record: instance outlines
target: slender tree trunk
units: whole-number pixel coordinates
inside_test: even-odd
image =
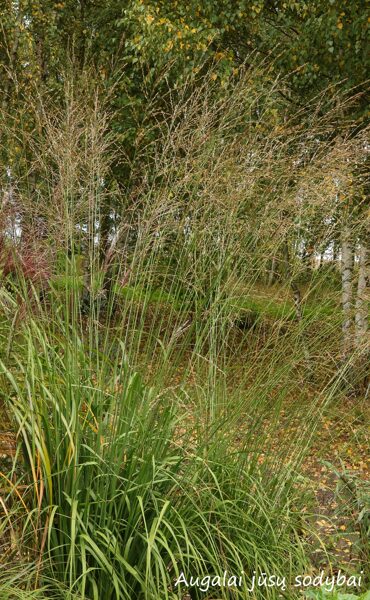
[[[342,327],[343,335],[343,352],[346,357],[352,348],[352,320],[353,282],[353,246],[351,236],[351,230],[348,224],[346,224],[343,229],[342,234],[342,299],[343,321]]]
[[[355,341],[357,347],[361,346],[366,343],[367,332],[368,328],[368,296],[367,291],[370,284],[370,253],[364,242],[360,245],[359,262],[359,269],[356,301],[355,306]]]
[[[272,286],[275,280],[276,270],[276,256],[273,256],[271,261],[271,265],[269,273],[268,284],[268,286]]]
[[[288,242],[286,239],[283,248],[284,255],[286,267],[286,273],[289,280],[290,285],[292,292],[296,315],[296,319],[299,323],[302,319],[301,292],[296,282],[295,282],[291,264],[290,260],[290,256]]]
[[[309,242],[305,244],[305,247],[303,252],[302,261],[304,265],[306,270],[308,271],[312,269],[313,259],[314,249],[311,243],[309,243]]]
[[[290,258],[289,248],[287,239],[285,239],[283,250],[284,257],[286,266],[286,274],[288,279],[289,277],[289,282],[292,293],[295,310],[296,320],[299,325],[302,321],[303,316],[302,305],[302,298],[301,291],[295,280]],[[311,373],[310,362],[310,354],[308,350],[303,330],[300,332],[302,348],[308,370],[308,376],[309,378]]]
[[[337,263],[338,257],[338,250],[339,245],[337,240],[334,240],[333,245],[333,252],[332,259],[334,263]]]
[[[14,38],[10,48],[7,48],[7,52],[9,59],[9,65],[8,69],[7,78],[2,91],[2,110],[6,111],[10,102],[10,92],[14,75],[14,70],[17,59],[19,43],[21,32],[21,27],[22,23],[23,13],[19,6],[15,27]]]

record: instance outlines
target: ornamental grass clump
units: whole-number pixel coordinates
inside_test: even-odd
[[[331,229],[330,215],[336,205],[335,175],[348,173],[348,155],[357,156],[360,140],[333,139],[331,120],[318,122],[316,134],[324,140],[318,147],[312,121],[274,122],[270,110],[279,100],[279,81],[271,82],[258,70],[258,87],[247,72],[231,89],[220,94],[210,79],[190,94],[188,88],[175,107],[172,96],[160,99],[172,110],[170,117],[156,107],[152,116],[154,141],[138,147],[135,157],[117,156],[117,141],[97,100],[70,86],[62,108],[38,97],[34,107],[38,134],[23,141],[28,147],[30,185],[12,180],[12,201],[48,258],[46,282],[42,286],[19,267],[14,270],[12,288],[1,293],[1,342],[5,349],[0,362],[1,395],[19,444],[10,470],[1,474],[5,492],[2,502],[6,567],[0,575],[0,593],[6,598],[11,585],[20,598],[49,597],[88,600],[156,600],[203,596],[200,588],[175,585],[180,577],[250,576],[259,572],[288,578],[305,571],[303,502],[297,483],[297,470],[313,437],[319,411],[339,390],[333,357],[337,351],[338,329],[334,289],[327,312],[309,299],[318,285],[317,278],[300,291],[304,268],[292,255],[309,218],[321,219]],[[270,278],[271,256],[280,256],[273,275],[282,284],[267,295],[259,292]],[[131,174],[123,191],[115,185],[114,170],[120,159]],[[246,598],[246,586],[216,589],[218,598]],[[276,442],[283,411],[295,420],[289,436]],[[278,599],[278,588],[257,586],[251,598]],[[8,225],[4,233],[21,258],[24,235],[11,235]],[[327,349],[324,363],[320,352],[324,344]],[[10,567],[16,559],[18,572]]]

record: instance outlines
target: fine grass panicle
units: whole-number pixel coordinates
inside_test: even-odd
[[[68,87],[62,109],[39,97],[34,107],[38,134],[24,140],[28,164],[27,178],[8,181],[9,201],[3,208],[4,232],[2,246],[13,255],[7,290],[1,289],[1,343],[6,349],[0,360],[1,395],[11,423],[17,429],[17,445],[11,466],[1,476],[5,567],[0,576],[0,598],[54,598],[92,600],[202,598],[299,598],[299,590],[262,587],[246,592],[253,573],[267,573],[287,580],[308,567],[303,533],[306,527],[297,471],[314,434],[319,411],[345,390],[338,311],[339,282],[332,264],[315,271],[297,257],[311,226],[321,243],[338,226],[335,218],[340,194],[353,176],[348,157],[360,162],[364,136],[336,135],[337,100],[324,114],[317,103],[291,119],[270,119],[283,85],[260,68],[242,73],[232,89],[219,93],[211,77],[191,92],[187,83],[174,100],[173,92],[150,107],[151,136],[129,157],[117,156],[117,139],[109,132],[109,115],[85,88]],[[175,584],[181,578],[222,576],[224,572],[242,579],[244,584],[212,590]],[[129,174],[126,189],[119,188],[113,173],[118,160],[124,162]],[[281,420],[288,417],[293,424],[286,437],[279,438]],[[25,220],[21,236],[15,217],[15,213]]]

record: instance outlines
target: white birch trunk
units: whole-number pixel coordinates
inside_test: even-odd
[[[343,334],[343,349],[344,355],[347,355],[350,351],[352,347],[352,299],[353,291],[353,246],[351,238],[351,230],[349,226],[345,225],[342,232],[342,298],[343,320],[342,328]]]
[[[370,254],[368,249],[364,243],[360,245],[359,264],[359,269],[356,301],[355,308],[355,339],[357,347],[367,346],[368,314],[368,293],[367,293],[370,283]]]

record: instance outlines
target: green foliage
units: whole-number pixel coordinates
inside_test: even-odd
[[[315,591],[312,590],[307,593],[306,597],[311,598],[315,600],[369,600],[370,596],[370,591],[364,593],[360,595],[338,591],[329,592],[324,589],[319,590]]]
[[[348,1],[342,0],[305,2],[253,0],[230,0],[199,2],[195,0],[170,2],[135,0],[103,3],[60,1],[24,0],[4,6],[0,14],[2,25],[0,37],[0,78],[3,90],[3,109],[34,137],[38,128],[27,108],[35,90],[47,90],[62,102],[63,83],[67,77],[85,74],[100,87],[101,96],[114,114],[111,124],[129,161],[152,141],[156,121],[148,117],[148,104],[156,102],[156,111],[167,111],[175,96],[184,86],[189,90],[199,85],[203,76],[210,71],[218,94],[222,95],[238,76],[241,65],[251,66],[257,61],[268,61],[270,81],[282,76],[285,83],[281,93],[287,101],[287,111],[293,101],[293,112],[311,98],[333,84],[363,92],[368,64],[368,22],[365,0]],[[15,165],[28,158],[25,143],[7,144],[1,146],[9,163]],[[114,163],[114,173],[120,184],[126,186],[129,178],[129,165]],[[366,102],[364,98],[356,115],[366,120]],[[276,121],[276,106],[271,108],[270,119]]]
[[[278,574],[286,570],[287,555],[297,569],[302,562],[299,546],[293,542],[295,518],[284,493],[277,497],[274,485],[266,485],[267,472],[256,467],[252,470],[241,454],[228,453],[221,436],[207,434],[207,446],[200,442],[195,448],[185,439],[179,444],[175,405],[154,387],[146,389],[137,373],[132,373],[126,363],[124,345],[114,338],[110,340],[111,350],[101,354],[95,338],[90,346],[76,335],[76,327],[70,328],[55,320],[48,329],[31,321],[23,331],[23,339],[14,357],[18,365],[16,373],[1,363],[2,372],[8,379],[8,407],[17,420],[24,450],[28,495],[39,497],[38,507],[30,510],[27,529],[23,532],[23,543],[32,549],[36,528],[43,530],[46,541],[41,577],[46,582],[51,580],[56,590],[59,582],[80,598],[180,598],[182,593],[172,587],[181,570],[201,575],[223,572],[224,568],[233,573],[258,567]],[[276,482],[280,490],[284,480]]]

